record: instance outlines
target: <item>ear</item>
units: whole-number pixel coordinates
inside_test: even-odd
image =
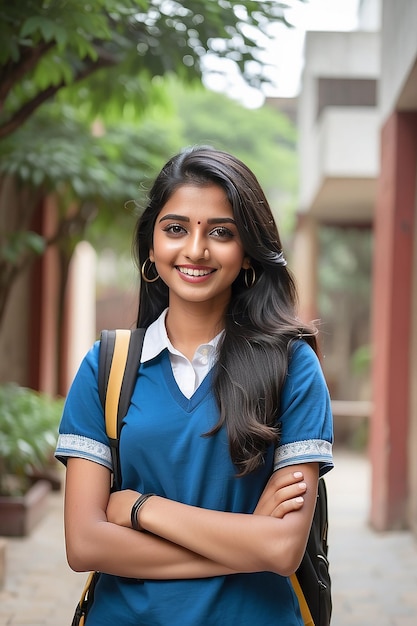
[[[153,248],[150,248],[149,251],[149,258],[152,263],[154,263],[154,253]]]
[[[248,270],[251,266],[251,262],[250,257],[246,256],[245,256],[242,263],[242,269]]]

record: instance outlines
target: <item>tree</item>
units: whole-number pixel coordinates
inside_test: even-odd
[[[11,137],[2,141],[2,158],[0,165],[0,216],[1,220],[0,241],[0,322],[4,314],[11,288],[22,271],[50,245],[57,245],[60,257],[63,290],[70,260],[75,246],[82,237],[91,222],[97,220],[108,227],[112,221],[122,221],[128,218],[124,206],[127,199],[137,197],[139,180],[154,174],[165,159],[167,150],[174,148],[162,124],[140,123],[108,124],[104,133],[101,126],[92,128],[74,107],[51,104],[40,111]],[[55,231],[46,236],[33,230],[32,219],[46,194],[53,194],[56,202],[57,218]]]
[[[94,4],[80,0],[22,0],[14,3],[0,0],[0,36],[2,43],[0,51],[0,138],[10,135],[42,105],[63,90],[72,91],[72,97],[80,102],[87,101],[92,112],[103,114],[104,109],[122,108],[129,101],[139,108],[145,104],[151,91],[152,78],[172,72],[187,80],[201,77],[203,60],[208,53],[234,61],[251,85],[260,85],[264,79],[258,56],[261,35],[265,36],[271,21],[284,20],[283,5],[275,0],[242,0],[238,3],[227,0],[193,0],[183,3],[172,0],[126,0],[122,3],[112,0],[95,0]]]

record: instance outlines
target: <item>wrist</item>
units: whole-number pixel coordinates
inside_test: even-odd
[[[140,524],[139,519],[139,512],[148,499],[157,494],[151,493],[146,494],[142,494],[134,503],[131,510],[131,525],[134,530],[141,531],[143,530]]]

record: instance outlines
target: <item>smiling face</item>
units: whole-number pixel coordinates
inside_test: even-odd
[[[168,287],[170,306],[177,300],[213,304],[224,310],[231,297],[231,286],[242,268],[248,268],[250,264],[245,254],[233,216],[232,208],[223,189],[219,186],[213,184],[205,186],[184,185],[178,188],[163,207],[156,219],[153,240],[153,246],[150,250],[150,258],[155,264],[160,277]]]

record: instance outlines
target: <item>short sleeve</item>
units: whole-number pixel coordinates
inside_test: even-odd
[[[94,461],[112,469],[110,446],[105,430],[105,422],[98,391],[97,377],[98,371],[99,343],[97,341],[84,358],[74,379],[67,396],[59,428],[59,435],[55,454],[56,458],[65,464],[68,457],[79,457]]]
[[[281,397],[280,440],[275,452],[274,463],[274,470],[290,465],[302,463],[319,462],[320,475],[324,474],[333,467],[332,449],[333,437],[333,423],[329,393],[319,361],[313,349],[304,341],[297,341],[290,356],[287,376],[283,388]]]

